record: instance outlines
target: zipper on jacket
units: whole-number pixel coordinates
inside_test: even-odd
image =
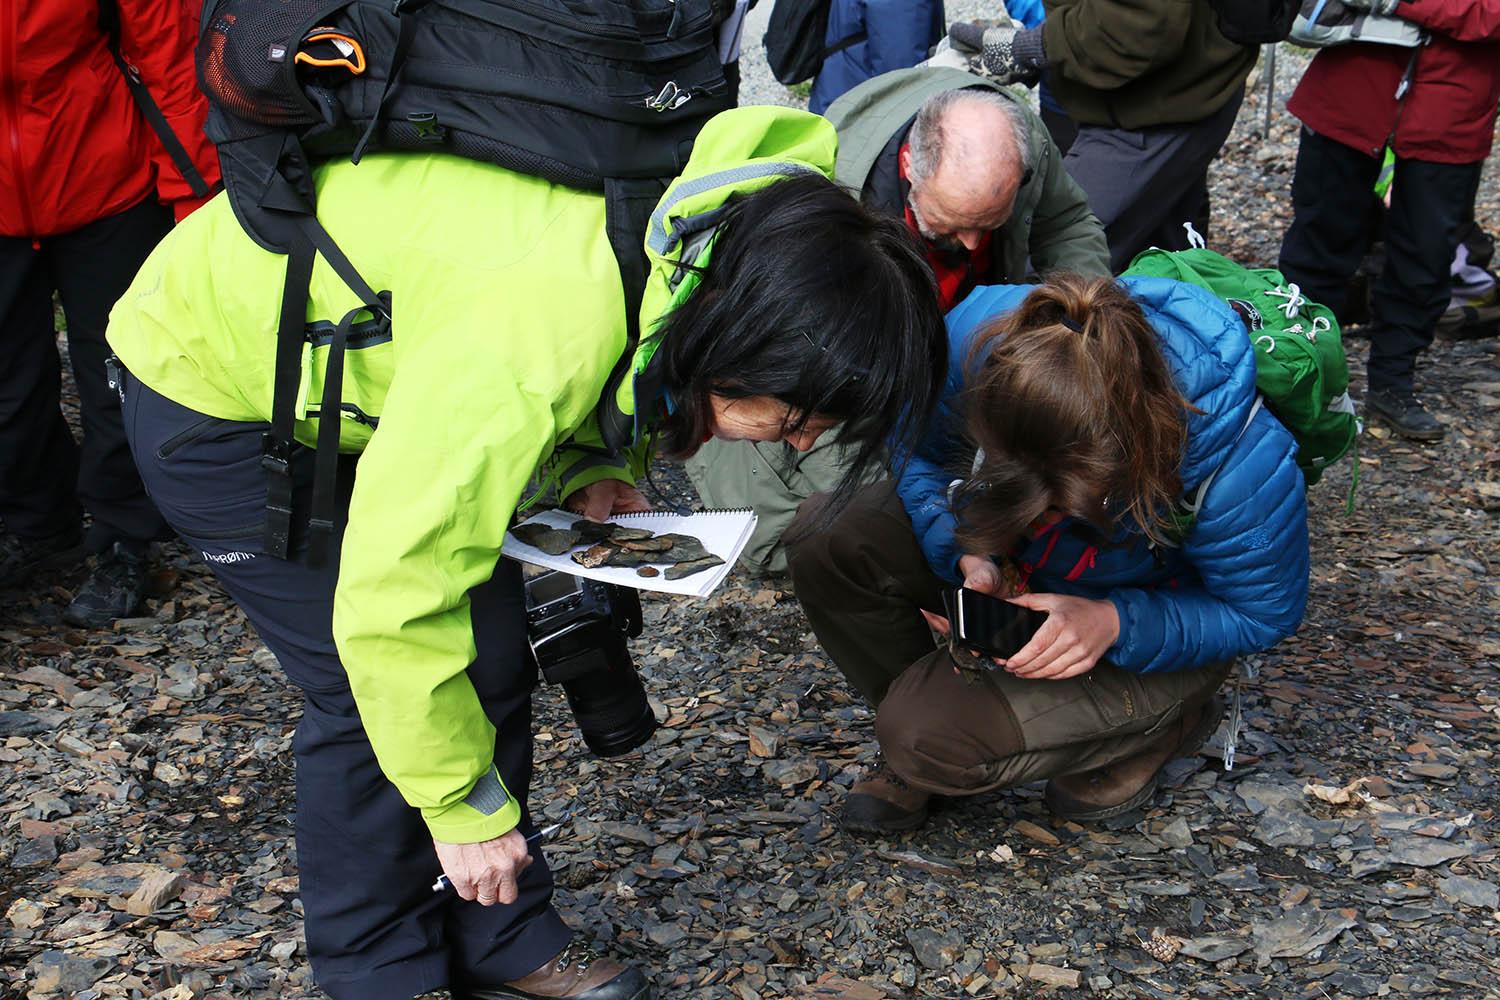
[[[20,235],[31,237],[32,250],[40,250],[40,245],[30,207],[30,194],[26,181],[21,146],[19,104],[16,93],[17,64],[16,59],[18,20],[15,10],[15,0],[0,0],[0,75],[6,82],[4,95],[12,166],[16,179],[16,192],[24,232]]]
[[[1030,580],[1036,571],[1045,566],[1062,534],[1058,523],[1053,523],[1042,534],[1037,536],[1038,540],[1047,534],[1051,536],[1041,556],[1035,564],[1021,562],[1019,569],[1019,592],[1025,592],[1029,587]]]
[[[1094,568],[1098,549],[1094,546],[1087,546],[1075,565],[1065,576],[1065,580],[1070,582],[1075,581],[1088,569]]]

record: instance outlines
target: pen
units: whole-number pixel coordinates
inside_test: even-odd
[[[538,830],[524,839],[528,843],[536,842],[545,837],[549,837],[562,828],[566,822],[558,822]],[[452,888],[452,883],[445,873],[437,878],[430,888],[433,893],[445,892]]]

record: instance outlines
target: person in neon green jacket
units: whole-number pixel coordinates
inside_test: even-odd
[[[625,343],[624,298],[599,196],[450,155],[382,154],[317,170],[319,219],[372,285],[392,291],[390,331],[356,325],[346,354],[340,444],[347,500],[336,566],[270,558],[259,547],[266,495],[258,444],[270,416],[277,312],[286,263],[246,237],[221,196],[165,239],[114,311],[108,337],[119,359],[131,446],[149,487],[178,533],[208,561],[307,698],[298,736],[298,845],[310,959],[319,982],[333,997],[404,998],[459,982],[475,997],[573,996],[601,1000],[648,995],[640,972],[605,960],[580,971],[550,900],[550,877],[523,841],[530,767],[529,694],[535,675],[526,648],[519,571],[498,555],[506,528],[536,476],[554,485],[568,506],[597,518],[648,506],[634,485],[654,434],[669,453],[689,454],[709,437],[786,441],[808,449],[827,428],[868,464],[887,441],[917,434],[942,384],[946,340],[922,256],[901,225],[873,218],[831,183],[836,135],[824,119],[788,109],[746,108],[723,113],[704,127],[685,171],[667,190],[652,217],[644,248],[651,265],[631,373],[610,403],[635,430],[635,445],[614,460],[598,455],[597,402]],[[298,467],[311,461],[330,323],[360,303],[321,258],[313,274],[296,425]],[[427,887],[441,870],[458,891],[436,908]]]

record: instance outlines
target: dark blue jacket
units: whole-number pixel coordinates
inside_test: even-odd
[[[809,100],[809,111],[821,115],[837,97],[862,82],[887,71],[910,67],[926,59],[929,51],[946,32],[942,3],[928,0],[831,0],[824,46],[830,48],[863,31],[867,39],[828,56],[814,81]]]
[[[1303,617],[1308,589],[1309,555],[1304,480],[1294,461],[1296,446],[1290,434],[1263,408],[1250,417],[1256,396],[1254,358],[1243,324],[1227,306],[1204,290],[1168,279],[1142,278],[1123,281],[1157,331],[1165,357],[1184,396],[1203,412],[1188,416],[1188,442],[1180,473],[1188,499],[1211,474],[1214,479],[1180,548],[1152,547],[1140,532],[1121,529],[1106,541],[1080,522],[1066,519],[1025,544],[1013,557],[1030,575],[1031,590],[1111,599],[1120,615],[1120,639],[1105,655],[1119,667],[1138,672],[1194,668],[1266,648],[1296,631]],[[970,469],[975,449],[965,441],[958,404],[969,343],[983,322],[1017,307],[1030,289],[1024,286],[981,286],[948,314],[950,365],[947,390],[930,429],[902,473],[898,489],[933,570],[952,583],[958,583],[955,523],[947,498],[950,483]]]

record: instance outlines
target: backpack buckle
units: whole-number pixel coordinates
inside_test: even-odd
[[[644,102],[647,107],[658,112],[670,111],[679,108],[689,101],[692,96],[691,92],[680,87],[673,81],[668,81],[655,96],[646,98]]]
[[[417,141],[432,144],[440,144],[445,141],[448,129],[437,122],[435,113],[429,112],[407,114],[407,121],[415,128]]]

